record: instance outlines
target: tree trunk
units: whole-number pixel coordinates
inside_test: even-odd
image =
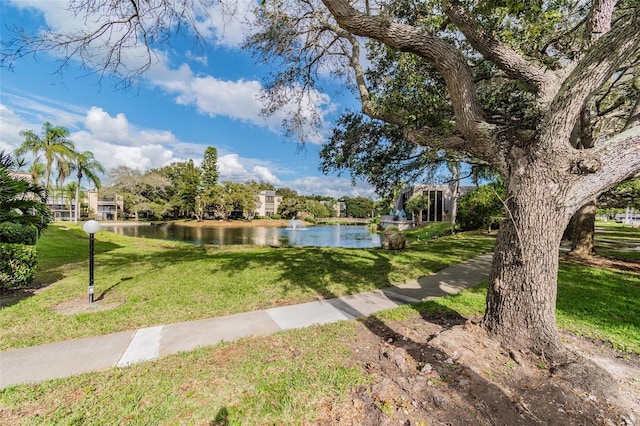
[[[457,218],[457,205],[459,198],[459,179],[460,175],[458,171],[457,179],[453,186],[452,191],[453,192],[452,196],[451,219],[451,233],[455,233],[456,222]]]
[[[572,245],[571,254],[580,257],[587,257],[594,254],[594,234],[596,210],[596,206],[595,202],[590,202],[581,208],[574,216],[572,220],[573,229],[572,230]]]
[[[519,188],[511,188],[506,195],[507,219],[501,224],[497,238],[485,313],[482,323],[489,333],[510,348],[532,352],[555,359],[565,352],[556,329],[555,313],[557,286],[558,258],[560,241],[570,215],[562,211],[556,199],[560,199],[559,194],[554,194],[549,191],[551,181],[530,174],[517,180]]]

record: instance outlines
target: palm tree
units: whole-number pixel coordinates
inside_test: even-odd
[[[38,185],[26,180],[13,176],[10,172],[15,163],[12,157],[1,150],[0,155],[0,223],[7,222],[11,222],[26,225],[34,225],[37,229],[39,234],[47,227],[51,220],[51,213],[46,204],[46,191]]]
[[[101,184],[100,178],[97,174],[98,172],[105,173],[105,169],[99,161],[95,160],[93,153],[89,151],[75,154],[71,164],[71,170],[76,170],[77,181],[75,197],[75,222],[78,221],[80,202],[79,198],[80,196],[81,180],[85,174],[87,178],[93,182],[96,188],[100,188]]]
[[[64,186],[64,196],[65,206],[71,213],[72,201],[78,192],[77,189],[77,182],[73,181],[68,183],[68,184]],[[77,221],[77,214],[72,217],[70,212],[70,216],[69,220],[76,219]],[[75,202],[74,200],[74,208],[75,206]]]
[[[20,135],[25,138],[21,146],[14,152],[18,156],[30,151],[36,159],[41,153],[44,157],[45,161],[45,189],[49,191],[51,173],[54,161],[56,162],[63,174],[66,162],[73,157],[75,146],[73,142],[68,139],[69,134],[69,130],[61,126],[53,126],[48,122],[44,122],[43,129],[41,135],[37,135],[31,130],[26,130],[20,131]]]

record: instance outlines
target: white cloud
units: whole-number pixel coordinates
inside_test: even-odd
[[[305,134],[307,143],[321,144],[326,139],[324,117],[328,113],[333,112],[335,108],[329,96],[313,89],[299,99],[293,100],[279,111],[267,117],[262,116],[261,112],[263,108],[261,97],[263,90],[261,83],[256,80],[240,80],[234,81],[222,80],[210,75],[195,75],[187,64],[183,64],[177,69],[168,69],[165,55],[160,57],[164,58],[149,70],[148,76],[152,84],[175,96],[175,103],[187,106],[192,105],[201,113],[213,117],[224,116],[243,122],[266,127],[274,133],[280,133],[283,120],[289,117],[298,110],[305,123],[301,130]],[[314,120],[314,110],[320,115],[320,130],[313,128],[311,124]],[[287,96],[291,96],[298,87],[289,89]]]
[[[239,181],[248,180],[249,173],[245,167],[241,164],[239,154],[228,154],[218,157],[218,168],[220,175],[220,180],[224,180]]]
[[[262,181],[276,185],[281,183],[279,179],[266,167],[262,166],[256,166],[252,169],[254,174],[257,178],[256,181]]]
[[[31,128],[31,123],[14,113],[10,108],[3,104],[0,104],[0,126],[2,130],[0,133],[0,150],[9,151],[13,151],[22,143],[23,139],[19,134],[20,131]]]
[[[107,170],[122,165],[142,171],[163,166],[176,161],[184,161],[192,157],[199,164],[204,150],[203,145],[181,141],[168,130],[141,128],[130,124],[125,115],[121,113],[112,116],[99,107],[92,107],[73,125],[82,129],[71,133],[70,139],[74,141],[78,151],[91,151]],[[251,180],[268,182],[277,187],[287,187],[295,190],[304,195],[316,194],[332,196],[337,198],[346,195],[352,197],[358,196],[375,197],[373,190],[366,184],[360,183],[356,186],[351,186],[351,180],[332,177],[307,177],[286,181],[281,180],[277,175],[278,171],[287,172],[280,167],[260,159],[242,157],[236,153],[226,153],[218,157],[218,164],[221,180],[244,182]],[[39,132],[43,123],[26,120],[8,105],[0,104],[0,126],[2,130],[0,138],[0,150],[13,151],[22,143],[19,130],[30,129]],[[59,116],[58,112],[52,111],[53,116]],[[113,126],[113,131],[109,131],[109,126]],[[51,117],[45,118],[53,122]]]
[[[273,166],[265,163],[264,161],[240,157],[238,154],[232,153],[223,155],[218,157],[218,167],[220,175],[220,181],[228,180],[238,182],[245,182],[251,180],[258,181],[262,181],[276,185],[281,183],[280,179],[272,172]]]
[[[359,196],[376,199],[377,197],[372,187],[365,182],[359,181],[356,186],[352,185],[352,181],[348,179],[327,176],[321,177],[306,177],[285,181],[278,178],[272,171],[275,167],[271,165],[264,165],[254,164],[259,160],[244,158],[236,154],[226,154],[218,157],[218,165],[220,176],[220,181],[230,180],[235,182],[262,181],[273,184],[277,188],[289,188],[295,190],[301,195],[324,195],[339,198],[343,196],[355,197]]]
[[[199,113],[214,117],[223,116],[246,123],[267,128],[274,133],[282,133],[281,123],[297,110],[306,123],[314,122],[314,110],[319,114],[321,131],[308,124],[302,125],[300,130],[308,143],[321,144],[326,138],[326,126],[323,118],[334,109],[329,96],[314,90],[304,94],[301,100],[292,102],[281,110],[266,118],[260,114],[263,107],[260,98],[263,88],[259,81],[242,79],[235,81],[220,79],[211,75],[195,75],[189,65],[184,63],[176,67],[172,66],[168,53],[160,50],[152,50],[153,62],[145,74],[151,84],[173,96],[177,104],[195,107]],[[237,0],[229,2],[220,2],[213,6],[208,18],[203,11],[194,11],[198,29],[204,37],[213,39],[216,43],[235,48],[239,47],[246,31],[251,29],[244,24],[254,17],[251,10],[256,4],[251,0]],[[91,19],[87,20],[81,19],[65,9],[66,1],[21,0],[11,2],[16,8],[37,10],[42,14],[47,24],[52,30],[67,32],[83,30],[97,25]],[[119,59],[127,70],[134,70],[144,65],[147,57],[147,50],[138,43],[134,47],[128,48]],[[101,41],[91,45],[92,51],[90,56],[98,65],[107,53]],[[208,58],[202,56],[198,57],[188,50],[186,58],[205,64]],[[109,37],[115,38],[122,34],[123,28],[113,27]],[[65,125],[75,117],[61,117],[55,122]]]
[[[219,45],[234,48],[238,48],[242,43],[247,32],[251,30],[251,26],[247,24],[255,19],[254,10],[256,3],[254,0],[230,0],[218,2],[209,7],[207,11],[201,11],[199,19],[196,26],[201,35],[207,39],[213,40]]]
[[[70,138],[75,143],[77,151],[92,151],[95,156],[107,169],[121,165],[141,170],[163,166],[173,161],[182,161],[185,157],[179,158],[174,152],[173,147],[179,147],[178,152],[194,152],[194,144],[182,143],[170,131],[153,129],[139,129],[129,123],[125,115],[121,113],[111,116],[101,108],[92,107],[82,116],[76,113],[67,114],[75,118],[63,126],[71,129]],[[55,119],[68,113],[64,109],[51,106],[46,109],[36,107],[37,114],[21,109],[26,105],[37,104],[35,99],[11,97],[9,99],[20,99],[20,111],[15,110],[12,105],[0,104],[0,126],[2,130],[0,138],[0,150],[13,151],[21,145],[23,138],[18,134],[22,130],[29,129],[39,134],[44,121],[49,121],[57,125],[63,125]],[[203,148],[197,144],[198,152]],[[34,117],[33,121],[24,117]],[[74,132],[72,128],[79,129]]]
[[[25,119],[37,123],[36,127],[27,127],[34,131],[42,126],[42,122],[49,121],[58,125],[70,128],[75,127],[80,120],[84,117],[84,111],[76,106],[63,103],[56,100],[32,94],[26,95],[19,94],[3,91],[2,95],[3,103],[11,105],[13,111]]]
[[[199,56],[190,51],[187,51],[186,54],[187,58],[193,61],[200,63],[205,66],[209,65],[208,64],[208,57],[205,55]]]

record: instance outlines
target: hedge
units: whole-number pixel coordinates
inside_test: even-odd
[[[38,229],[33,225],[26,225],[10,222],[0,223],[0,243],[7,243],[31,245],[35,245],[38,235]]]
[[[30,284],[37,268],[37,259],[35,246],[30,245],[4,243],[0,243],[0,288],[25,287]]]

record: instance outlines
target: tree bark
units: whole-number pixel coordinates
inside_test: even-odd
[[[547,173],[536,167],[522,171],[528,175],[511,177],[506,196],[507,219],[501,224],[497,239],[486,304],[486,310],[482,323],[489,333],[498,338],[505,346],[518,350],[531,351],[554,360],[560,359],[565,350],[556,331],[555,306],[557,289],[558,255],[561,237],[572,213],[561,211],[561,194],[549,191],[553,179],[541,175]]]
[[[571,254],[578,257],[588,257],[594,254],[594,235],[596,211],[596,206],[595,202],[590,202],[581,208],[574,216],[572,223],[573,227],[572,232],[572,245]]]

